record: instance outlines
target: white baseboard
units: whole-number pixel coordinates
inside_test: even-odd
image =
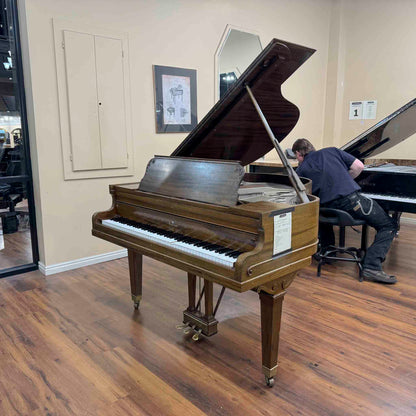
[[[125,257],[127,256],[127,249],[122,249],[115,251],[109,253],[88,257],[83,258],[61,263],[46,266],[41,262],[38,263],[39,271],[46,276],[54,274],[87,266]]]
[[[79,268],[86,266],[121,258],[126,257],[127,255],[127,249],[123,249],[115,251],[109,253],[78,259],[71,261],[55,264],[47,266],[40,262],[38,264],[40,272],[46,276],[51,275],[62,272]],[[403,224],[416,224],[416,218],[402,217],[400,221]]]

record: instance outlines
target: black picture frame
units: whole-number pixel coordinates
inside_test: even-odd
[[[189,132],[197,125],[197,93],[196,70],[165,66],[153,65],[155,100],[156,133],[166,133]]]

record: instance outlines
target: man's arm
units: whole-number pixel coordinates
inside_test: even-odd
[[[351,165],[348,172],[352,178],[356,178],[362,171],[364,169],[364,165],[360,160],[356,159],[355,159],[353,163]]]

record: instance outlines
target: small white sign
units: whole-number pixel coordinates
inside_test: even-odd
[[[376,119],[377,103],[377,102],[378,101],[374,100],[363,101],[363,119]]]
[[[291,244],[292,222],[292,212],[287,212],[274,216],[274,232],[273,255],[278,254],[291,249]]]
[[[350,101],[349,118],[350,120],[357,119],[362,119],[363,106],[363,102],[361,101]]]

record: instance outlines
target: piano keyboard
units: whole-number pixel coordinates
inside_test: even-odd
[[[382,194],[376,194],[364,192],[361,192],[361,194],[369,198],[380,200],[390,201],[399,202],[405,203],[416,204],[416,198],[403,197],[399,196]]]
[[[110,220],[102,220],[102,224],[110,228],[121,231],[140,238],[147,241],[154,242],[169,248],[206,260],[216,263],[231,269],[234,267],[235,260],[242,252],[194,238],[170,231],[163,230],[156,227],[141,223],[121,217],[115,217]]]

